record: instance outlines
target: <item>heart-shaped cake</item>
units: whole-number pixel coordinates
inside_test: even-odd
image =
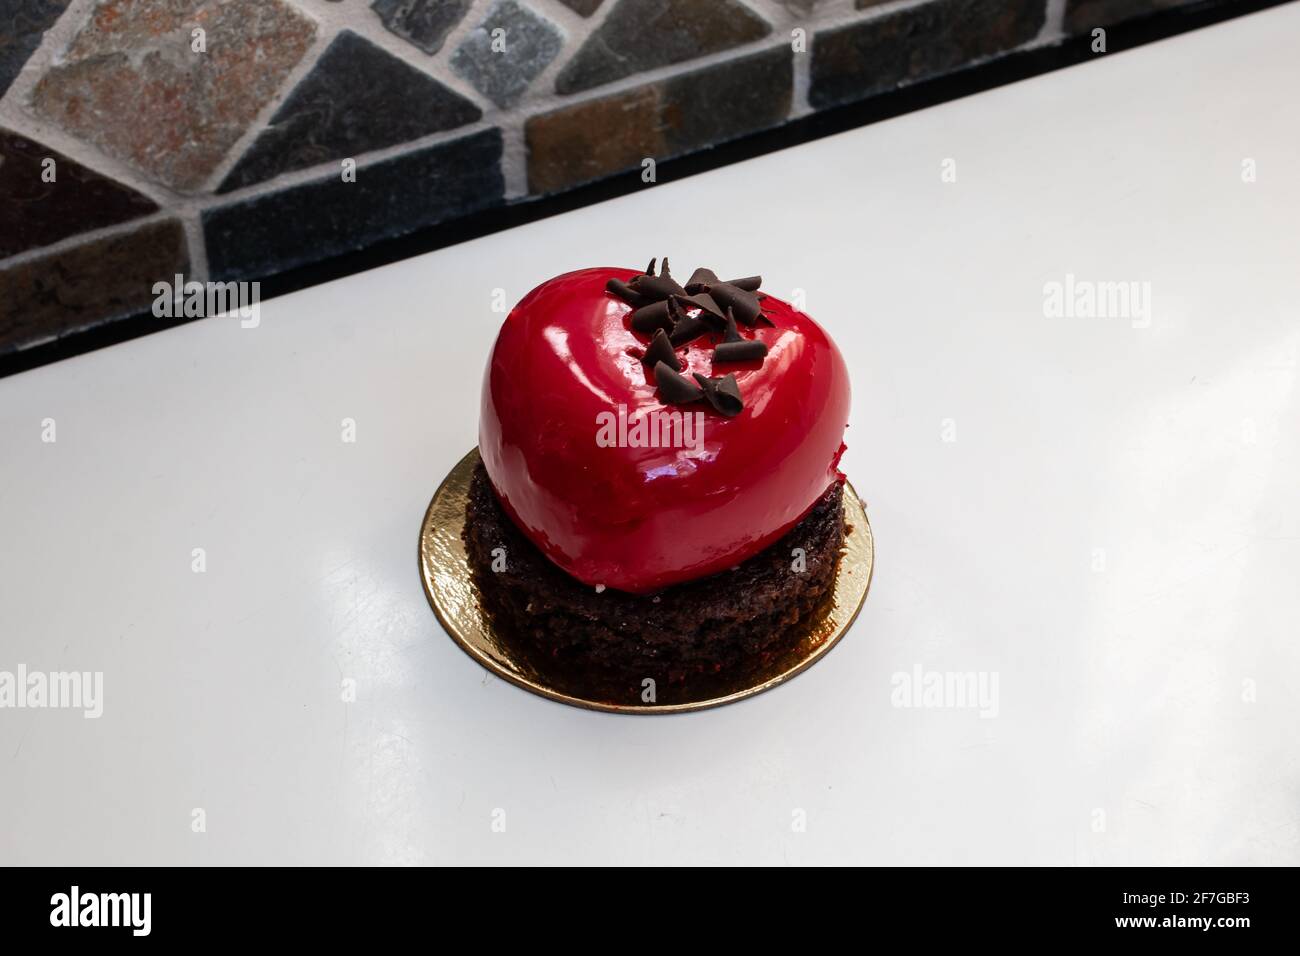
[[[589,268],[559,276],[531,291],[508,315],[494,347],[483,385],[479,448],[496,502],[523,536],[551,563],[592,591],[645,595],[736,568],[792,531],[843,480],[837,469],[850,405],[848,373],[837,347],[809,316],[760,290],[758,277],[722,281],[708,269],[698,269],[684,285],[673,278],[665,262],[662,269]]]

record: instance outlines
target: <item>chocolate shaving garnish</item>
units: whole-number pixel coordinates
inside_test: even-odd
[[[636,293],[647,296],[652,300],[660,300],[669,298],[675,295],[685,295],[685,290],[672,279],[670,275],[663,274],[659,276],[642,275],[634,277],[629,284],[631,289]]]
[[[710,287],[709,292],[713,299],[724,307],[734,309],[738,322],[752,327],[761,310],[757,297],[753,292],[744,290],[728,283],[719,283]]]
[[[713,361],[715,365],[719,363],[761,361],[767,353],[767,344],[755,339],[736,342],[720,343],[713,352]]]
[[[725,317],[723,309],[713,297],[707,293],[697,293],[693,295],[682,295],[676,296],[679,305],[699,309],[704,317],[711,317],[717,320],[719,328]]]
[[[686,293],[693,294],[706,290],[708,286],[719,281],[718,277],[712,270],[705,268],[697,268],[692,274],[685,287]]]
[[[709,325],[696,316],[684,316],[674,326],[669,336],[672,346],[680,346],[688,343],[710,330]]]
[[[708,330],[707,325],[697,317],[688,317],[676,298],[668,300],[669,313],[673,321],[673,325],[669,333],[669,339],[671,344],[676,347],[691,341]]]
[[[687,404],[700,400],[704,395],[704,390],[687,379],[664,362],[660,362],[653,368],[660,399],[667,403],[674,404]]]
[[[712,363],[762,362],[769,350],[763,341],[743,338],[737,326],[775,325],[761,307],[766,295],[759,292],[761,276],[742,277],[723,283],[711,269],[696,268],[684,288],[672,278],[668,258],[652,258],[645,272],[625,282],[611,278],[605,288],[633,307],[631,326],[637,332],[654,335],[640,360],[652,370],[659,396],[665,403],[686,404],[704,399],[723,416],[734,417],[744,409],[743,399],[734,373],[714,378],[694,373],[695,384],[678,371],[686,366],[675,350],[710,332],[721,333],[722,340],[713,348]]]
[[[720,378],[709,378],[699,373],[694,373],[694,378],[699,385],[704,397],[719,413],[731,418],[743,411],[743,401],[734,374],[729,374]],[[668,366],[662,366],[666,371]]]
[[[605,289],[635,308],[654,302],[652,298],[642,295],[634,290],[626,283],[617,279],[609,279]]]
[[[652,334],[657,328],[668,332],[673,328],[674,324],[670,306],[671,300],[664,300],[640,307],[632,313],[631,324],[633,329],[644,334]]]
[[[738,331],[735,320],[733,310],[729,307],[726,312],[726,323],[723,341],[725,343],[732,343],[744,341]]]
[[[641,361],[652,369],[662,362],[675,370],[679,370],[681,366],[675,351],[665,331],[661,328],[657,330]]]

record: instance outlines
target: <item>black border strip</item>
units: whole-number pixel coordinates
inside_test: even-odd
[[[1031,945],[1090,942],[1186,952],[1202,940],[1228,952],[1284,951],[1283,941],[1294,945],[1294,872],[1286,866],[1221,867],[1200,865],[1128,868],[1044,866],[889,866],[872,881],[870,900],[850,912],[834,907],[818,915],[818,926],[847,932],[878,929],[925,944],[926,951],[996,947],[1011,940]],[[177,947],[196,942],[248,951],[252,939],[297,951],[373,951],[377,933],[429,933],[430,896],[425,879],[400,866],[241,866],[31,867],[0,869],[0,909],[6,941],[14,953],[86,947],[113,952],[123,945]],[[51,919],[76,885],[80,899],[103,893],[149,893],[149,936],[134,937],[129,915],[115,926],[55,926]],[[623,879],[587,878],[583,927],[604,938],[618,932],[639,909],[628,904]],[[538,934],[525,928],[553,922],[559,891],[511,899],[514,930],[493,925],[494,935],[505,946],[533,944]],[[453,898],[462,925],[502,924],[498,900],[462,891]],[[671,876],[693,897],[716,885],[714,870],[691,875],[678,865]],[[715,923],[704,925],[704,945],[735,944],[735,927]],[[855,871],[871,864],[872,848],[846,845],[838,855]],[[1164,920],[1244,919],[1249,924],[1160,927]],[[647,862],[623,852],[599,854],[628,869]],[[483,854],[462,866],[484,867],[496,862]],[[560,862],[552,865],[585,870],[610,868]],[[794,876],[774,885],[805,883],[807,878]],[[1209,856],[1231,855],[1217,845]],[[345,898],[347,912],[330,903]],[[758,934],[741,930],[743,941]],[[74,854],[94,855],[88,846]]]
[[[660,183],[672,182],[721,167],[1095,59],[1087,33],[1049,46],[1023,50],[855,102],[817,112],[782,125],[658,164]],[[366,248],[260,279],[264,300],[611,199],[645,188],[637,169],[551,196],[521,200],[402,236],[377,242]],[[1206,0],[1202,3],[1159,11],[1121,23],[1107,25],[1108,56],[1217,23],[1287,3],[1292,0]],[[158,318],[147,312],[72,333],[50,342],[0,356],[0,378],[190,322],[195,318]]]

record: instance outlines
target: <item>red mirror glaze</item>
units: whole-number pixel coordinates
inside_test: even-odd
[[[847,369],[837,347],[811,318],[769,295],[763,303],[774,325],[741,332],[766,342],[769,352],[763,363],[711,366],[712,339],[701,338],[677,354],[688,362],[683,374],[736,375],[746,407],[735,418],[725,418],[703,403],[669,407],[658,401],[653,375],[638,360],[650,339],[629,329],[631,307],[604,289],[608,278],[631,279],[636,270],[597,267],[561,275],[530,292],[507,317],[493,350],[483,388],[479,445],[492,485],[512,519],[553,562],[584,583],[641,594],[729,568],[767,547],[799,521],[835,479],[850,403]],[[651,413],[702,413],[699,441],[664,447],[601,447],[597,435],[622,404],[630,422]]]

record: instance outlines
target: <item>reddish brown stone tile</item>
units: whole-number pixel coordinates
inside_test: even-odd
[[[658,88],[646,86],[611,97],[582,104],[532,118],[526,124],[529,186],[532,193],[548,193],[636,166],[646,157],[660,156],[666,149],[659,121],[660,105]]]
[[[188,271],[188,253],[180,222],[166,221],[144,225],[130,232],[0,268],[0,355],[111,320],[147,311],[153,302],[153,284]]]
[[[316,24],[280,0],[108,0],[99,6],[58,63],[40,80],[31,99],[37,111],[70,132],[93,143],[167,185],[185,191],[198,190],[309,48]],[[193,51],[193,30],[204,29],[206,52]]]

